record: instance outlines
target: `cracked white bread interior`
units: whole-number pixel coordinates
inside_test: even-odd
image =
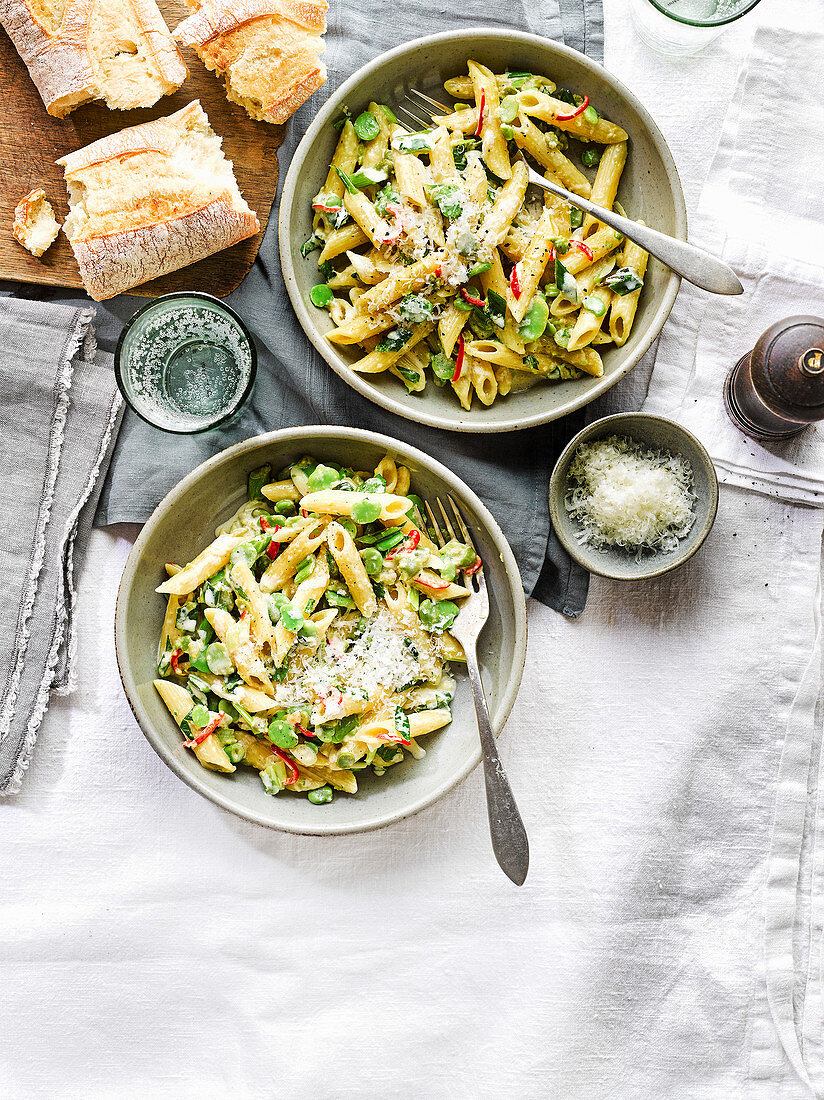
[[[197,10],[176,28],[174,34],[178,41],[194,50],[209,69],[224,76],[228,100],[242,106],[252,118],[277,124],[285,122],[326,80],[326,69],[318,57],[325,47],[320,36],[326,31],[327,0],[203,0],[187,0]]]
[[[183,83],[188,71],[154,0],[0,0],[0,20],[27,66],[49,114],[62,118],[81,103],[101,99],[112,109],[128,109],[151,106],[164,95],[172,93]]]
[[[69,192],[70,213],[63,226],[75,255],[85,287],[93,299],[100,301],[157,277],[179,269],[258,233],[258,218],[243,199],[234,177],[232,164],[223,154],[220,141],[197,100],[171,116],[119,131],[61,159]]]
[[[36,257],[41,257],[54,241],[59,233],[60,226],[55,216],[53,207],[46,199],[44,189],[36,188],[23,197],[15,208],[13,223],[13,235],[18,242]]]

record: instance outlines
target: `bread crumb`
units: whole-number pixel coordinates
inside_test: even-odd
[[[42,256],[55,240],[61,226],[56,218],[53,207],[46,199],[44,190],[36,187],[19,201],[15,209],[13,221],[13,233],[16,240],[36,257]]]

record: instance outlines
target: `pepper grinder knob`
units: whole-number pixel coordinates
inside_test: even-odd
[[[779,441],[793,437],[814,422],[824,419],[824,319],[808,315],[797,315],[775,323],[762,334],[752,351],[743,356],[730,372],[724,385],[724,403],[730,419],[744,434],[763,442]]]

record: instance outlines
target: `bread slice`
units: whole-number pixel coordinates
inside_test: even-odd
[[[69,193],[70,213],[63,226],[75,255],[85,287],[92,298],[99,301],[200,260],[259,232],[258,218],[243,199],[234,178],[233,167],[221,151],[221,138],[214,133],[198,100],[170,116],[119,131],[57,161],[63,166]]]
[[[20,200],[15,209],[13,221],[13,235],[18,242],[36,257],[41,257],[54,241],[59,233],[60,225],[55,216],[53,208],[46,198],[43,188],[37,188],[30,192]]]
[[[82,103],[101,98],[111,109],[128,109],[151,106],[164,95],[174,92],[183,82],[188,71],[154,0],[0,0],[0,20],[27,66],[49,114],[61,118]]]
[[[188,0],[197,11],[178,25],[173,34],[179,42],[194,49],[208,69],[224,75],[228,100],[242,106],[252,118],[273,123],[283,123],[326,81],[326,69],[317,56],[326,49],[321,38],[326,29],[327,0],[204,0]]]

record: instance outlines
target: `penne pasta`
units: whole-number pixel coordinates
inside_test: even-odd
[[[156,688],[183,737],[181,752],[191,750],[204,767],[231,774],[241,763],[257,770],[268,795],[290,790],[320,805],[336,792],[357,793],[357,771],[372,766],[378,775],[408,755],[419,759],[425,752],[414,739],[449,724],[455,685],[443,654],[460,661],[463,651],[446,632],[468,592],[457,574],[476,562],[475,549],[454,539],[439,549],[420,527],[420,500],[410,496],[412,472],[387,453],[371,471],[346,468],[307,456],[295,460],[279,479],[261,486],[263,466],[248,476],[248,496],[209,546],[184,568],[168,563],[169,582],[182,577],[184,586],[210,566],[215,567],[191,593],[170,594],[165,606]],[[490,363],[466,357],[470,389],[484,402],[499,383]],[[260,503],[268,498],[275,504],[271,516]]]
[[[461,101],[413,133],[389,108],[374,102],[354,122],[345,120],[326,179],[313,210],[313,234],[300,249],[305,256],[316,251],[321,283],[311,290],[312,305],[329,313],[322,330],[332,346],[354,349],[346,355],[347,365],[360,375],[391,375],[411,394],[424,396],[434,384],[452,392],[463,411],[503,398],[529,381],[565,382],[605,369],[600,356],[578,367],[561,355],[527,347],[543,325],[574,353],[625,343],[637,310],[643,275],[626,276],[626,294],[602,294],[599,263],[617,261],[624,238],[561,196],[528,188],[528,165],[573,194],[621,210],[618,194],[629,148],[627,131],[603,116],[581,89],[559,92],[549,76],[521,72],[499,73],[471,57],[464,72],[449,78],[444,86]],[[582,312],[582,301],[589,296],[595,308]],[[609,298],[606,313],[600,313],[601,298]]]

